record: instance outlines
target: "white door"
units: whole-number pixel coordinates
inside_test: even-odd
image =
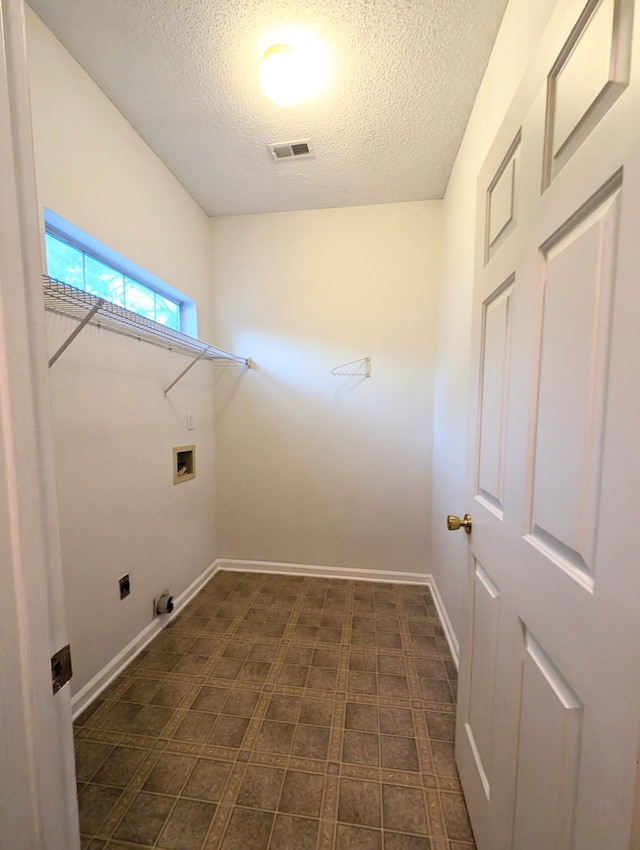
[[[473,379],[470,492],[464,509],[473,515],[469,542],[470,612],[461,661],[456,755],[479,850],[629,850],[640,725],[640,543],[635,511],[640,503],[640,17],[631,0],[560,0],[532,63],[479,176],[473,348],[478,368]]]
[[[65,641],[50,429],[38,225],[24,48],[23,10],[21,0],[0,0],[0,260],[0,574],[3,580],[0,595],[0,850],[75,850],[79,848],[69,687],[65,687],[53,696],[50,657]]]

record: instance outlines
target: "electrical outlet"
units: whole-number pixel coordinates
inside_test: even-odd
[[[130,582],[130,577],[128,573],[119,579],[119,583],[120,599],[122,600],[130,594],[131,589]]]

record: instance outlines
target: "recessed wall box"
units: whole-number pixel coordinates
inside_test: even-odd
[[[196,473],[195,466],[195,445],[189,446],[173,447],[173,483],[178,484],[194,478]]]

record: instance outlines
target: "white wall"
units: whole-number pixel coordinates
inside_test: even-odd
[[[182,357],[88,327],[50,371],[67,619],[73,654],[75,693],[152,620],[152,597],[168,587],[177,594],[184,590],[215,558],[213,446],[213,365],[200,363],[164,400],[163,389],[187,364]],[[209,219],[37,17],[27,8],[27,39],[39,203],[197,301],[201,335],[206,339],[211,331]],[[172,482],[172,447],[194,442],[197,447],[197,479],[175,486]],[[70,320],[48,316],[50,350],[55,350],[74,325]],[[118,577],[130,572],[132,596],[120,602]],[[197,430],[186,431],[186,410],[195,412]]]
[[[470,368],[469,356],[475,239],[476,178],[492,140],[508,108],[557,0],[510,0],[455,163],[444,200],[443,268],[437,320],[438,330],[435,399],[433,467],[433,498],[431,567],[455,632],[459,636],[463,628],[467,582],[467,543],[465,535],[448,533],[445,523],[446,515],[452,513],[461,515],[472,510],[466,488],[467,432],[468,418],[467,397]]]
[[[428,569],[436,293],[440,272],[441,236],[441,202],[423,202],[377,206],[220,218],[212,220],[216,338],[221,345],[254,359],[256,368],[243,375],[229,370],[218,380],[216,425],[217,515],[220,556],[229,558],[426,573]],[[332,368],[364,356],[372,357],[372,377],[361,381],[331,375]]]

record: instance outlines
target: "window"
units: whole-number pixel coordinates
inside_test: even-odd
[[[179,331],[181,327],[181,303],[130,277],[121,270],[106,263],[51,232],[46,232],[45,237],[48,276],[81,289],[145,317]]]
[[[197,307],[195,301],[146,270],[97,240],[49,209],[44,208],[46,264],[49,276],[55,279],[84,290],[147,318],[198,339]]]

